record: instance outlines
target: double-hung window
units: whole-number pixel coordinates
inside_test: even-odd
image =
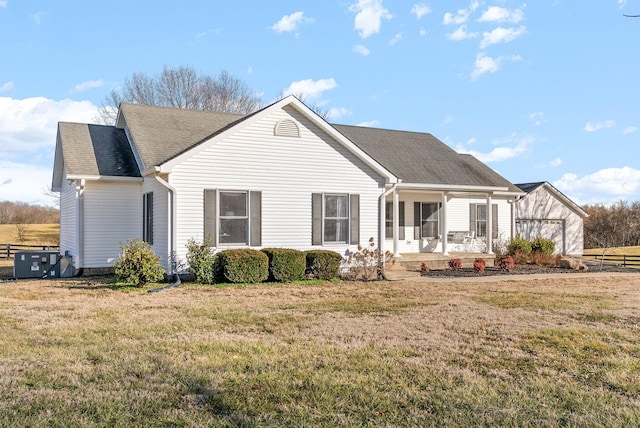
[[[314,193],[312,196],[312,244],[317,245],[338,243],[355,244],[359,244],[359,195],[347,194],[330,194]]]
[[[212,246],[261,246],[261,192],[252,191],[222,190],[212,190],[206,189],[204,193],[204,230],[205,238],[210,239]]]
[[[488,228],[487,225],[487,204],[470,204],[470,230],[475,232],[475,237],[486,237]],[[492,204],[492,238],[495,239],[498,237],[498,208],[497,204]]]
[[[393,222],[393,203],[388,201],[385,205],[385,238],[390,239],[394,237]],[[404,201],[399,201],[398,204],[399,217],[398,221],[399,227],[399,233],[398,240],[405,240],[405,226]]]

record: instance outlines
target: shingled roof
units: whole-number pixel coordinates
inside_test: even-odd
[[[59,123],[59,137],[67,173],[71,175],[140,177],[141,173],[135,159],[136,153],[141,163],[140,168],[148,169],[161,165],[223,131],[236,125],[252,116],[198,111],[123,103],[120,107],[116,127],[109,126],[63,123]],[[517,187],[471,155],[459,154],[431,134],[344,125],[331,125],[336,130],[392,174],[406,183],[452,186],[485,186],[506,188],[508,192],[522,193]],[[125,127],[129,132],[129,137],[133,139],[135,155],[128,143]]]
[[[160,165],[168,160],[185,151],[230,125],[247,117],[242,115],[188,110],[123,103],[120,107],[118,122],[116,126],[122,128],[128,126],[135,141],[136,148],[145,168],[150,168]]]
[[[337,130],[399,178],[405,183],[423,183],[447,185],[485,186],[506,187],[511,192],[521,192],[514,185],[471,155],[459,154],[429,133],[422,133],[342,125],[333,125]]]
[[[62,153],[67,171],[69,175],[96,176],[133,177],[140,177],[140,173],[130,146],[123,130],[110,126],[59,122],[59,142],[62,146]]]

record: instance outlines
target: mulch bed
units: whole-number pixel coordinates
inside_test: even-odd
[[[512,271],[506,271],[496,267],[486,267],[484,273],[474,272],[473,268],[462,268],[457,270],[449,269],[434,269],[425,273],[421,273],[422,276],[440,278],[453,277],[473,277],[526,274],[568,274],[577,273],[600,272],[604,271],[609,272],[636,272],[640,273],[640,270],[636,269],[627,268],[615,265],[608,265],[606,264],[601,267],[598,261],[598,264],[587,263],[589,270],[584,271],[562,268],[558,266],[551,266],[527,264],[523,265],[516,265]]]

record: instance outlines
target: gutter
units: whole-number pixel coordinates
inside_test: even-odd
[[[77,249],[78,254],[77,261],[77,268],[79,272],[84,266],[84,194],[86,183],[84,179],[80,179],[82,180],[76,181],[76,189],[77,195],[78,209],[77,213],[78,217],[76,224],[77,231],[76,236],[78,248]]]
[[[391,187],[382,193],[379,197],[379,208],[380,212],[379,219],[379,235],[378,237],[379,241],[378,245],[379,255],[379,262],[382,267],[381,273],[382,277],[386,280],[386,276],[384,272],[385,266],[385,246],[386,236],[384,236],[385,221],[382,221],[382,217],[384,216],[385,210],[386,197],[397,189],[400,183],[394,183]]]
[[[168,205],[169,223],[168,221],[169,229],[168,233],[169,247],[169,256],[167,261],[171,272],[177,276],[176,265],[174,258],[176,253],[176,215],[175,215],[177,208],[176,199],[176,189],[163,179],[156,174],[155,173],[154,177],[158,183],[159,183],[168,190]]]

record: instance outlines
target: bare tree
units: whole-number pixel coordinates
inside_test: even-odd
[[[186,66],[171,68],[164,66],[162,72],[156,76],[152,77],[142,73],[135,73],[130,77],[125,79],[123,87],[119,91],[112,90],[101,105],[98,120],[107,124],[114,124],[119,104],[125,102],[193,110],[211,111],[227,113],[249,114],[262,107],[260,97],[251,90],[244,82],[224,70],[214,77],[197,73],[193,68]]]

